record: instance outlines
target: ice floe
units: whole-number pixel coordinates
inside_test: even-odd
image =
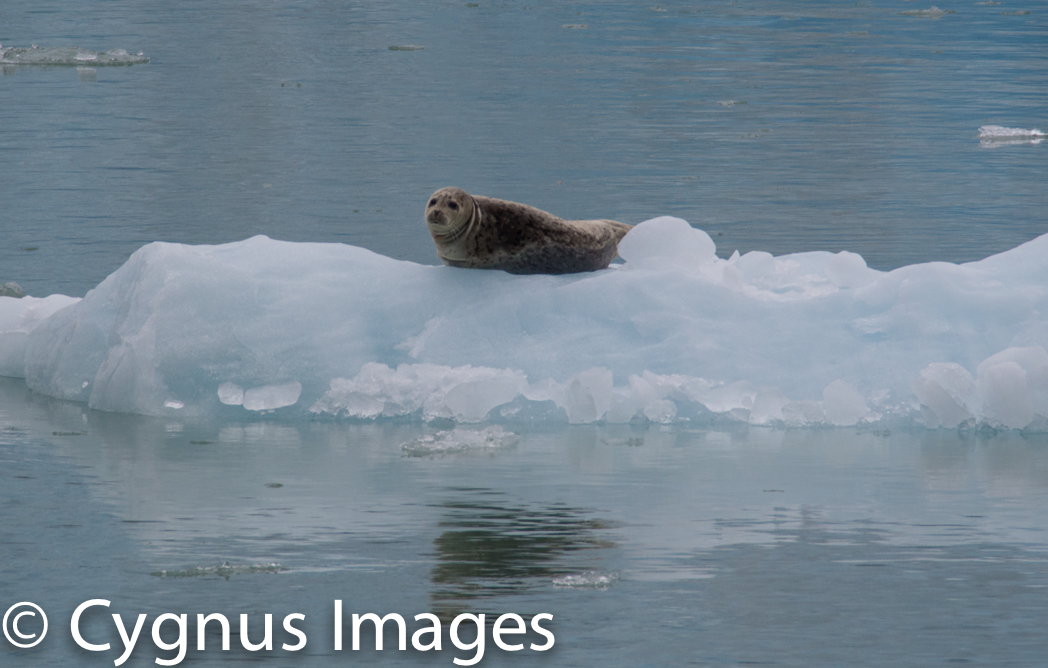
[[[142,53],[130,54],[124,49],[115,49],[100,52],[78,47],[41,47],[34,45],[30,47],[15,47],[5,48],[0,45],[0,65],[76,66],[121,66],[148,63],[150,59]]]
[[[709,235],[677,218],[662,217],[639,224],[620,243],[623,264],[598,272],[561,276],[521,276],[398,261],[349,245],[281,242],[261,236],[216,247],[158,243],[146,245],[85,297],[0,298],[0,374],[23,377],[38,392],[104,410],[166,416],[245,417],[262,414],[291,419],[446,419],[461,423],[555,420],[573,423],[648,421],[657,423],[725,421],[788,427],[891,423],[1048,429],[1048,235],[981,261],[959,265],[936,262],[877,272],[855,253],[814,251],[777,257],[757,251],[722,259]]]
[[[1038,129],[1009,128],[995,125],[980,126],[979,132],[980,146],[988,148],[992,148],[1012,144],[1037,144],[1043,141],[1046,137],[1045,133]]]

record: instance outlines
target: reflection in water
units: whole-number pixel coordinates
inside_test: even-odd
[[[523,430],[516,446],[492,453],[410,458],[398,445],[421,437],[424,427],[386,424],[182,422],[106,414],[32,394],[21,380],[0,379],[0,589],[67,615],[82,601],[105,594],[121,612],[302,612],[314,627],[308,652],[330,646],[331,600],[342,598],[349,612],[434,612],[446,622],[460,612],[485,613],[490,624],[502,613],[554,614],[558,653],[534,661],[603,666],[763,664],[821,666],[942,665],[951,661],[995,665],[1043,665],[1048,579],[1048,435],[1013,432],[805,430],[741,429],[734,431],[587,425],[542,432]],[[84,660],[64,643],[44,643],[26,666],[80,666]],[[316,653],[307,665],[347,665],[348,655]],[[414,665],[425,657],[407,653],[388,662]]]
[[[615,547],[615,543],[600,534],[602,530],[613,528],[613,523],[592,517],[593,511],[570,507],[562,503],[533,507],[505,503],[503,494],[489,489],[454,489],[467,497],[441,503],[447,515],[437,525],[445,529],[434,541],[439,564],[432,570],[430,578],[435,587],[431,595],[432,600],[450,602],[524,592],[540,586],[550,586],[555,577],[592,571],[595,559],[591,556],[584,561],[571,558],[579,553]],[[450,608],[438,605],[438,610],[448,613]]]

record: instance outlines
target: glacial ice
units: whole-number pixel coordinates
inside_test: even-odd
[[[877,272],[854,253],[807,252],[777,257],[756,251],[721,259],[710,236],[682,220],[663,216],[638,225],[619,245],[623,262],[604,271],[563,276],[522,276],[398,261],[349,245],[279,242],[262,236],[214,247],[152,242],[84,297],[0,298],[0,374],[22,376],[34,391],[104,410],[166,416],[352,419],[445,419],[460,423],[556,420],[574,423],[648,421],[655,423],[721,421],[788,427],[887,424],[1048,429],[1048,235],[978,262],[959,265],[936,262]]]

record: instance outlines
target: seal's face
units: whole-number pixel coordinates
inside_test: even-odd
[[[425,212],[425,219],[429,230],[435,241],[449,244],[466,232],[474,214],[474,200],[469,194],[459,188],[447,187],[436,191],[428,201]]]

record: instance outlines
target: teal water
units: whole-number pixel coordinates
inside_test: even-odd
[[[443,185],[530,203],[568,218],[609,217],[632,223],[669,213],[709,231],[721,252],[851,250],[879,269],[932,260],[968,261],[999,252],[1048,231],[1044,143],[983,147],[976,136],[981,125],[1046,129],[1046,13],[1038,6],[942,2],[938,19],[901,14],[930,7],[913,2],[517,3],[512,2],[144,4],[119,0],[91,6],[63,1],[25,3],[0,10],[0,44],[144,51],[150,63],[120,68],[6,67],[0,79],[0,281],[17,280],[31,295],[84,294],[147,242],[221,243],[263,233],[280,239],[352,243],[401,259],[437,263],[420,217],[427,195]],[[262,660],[281,666],[369,664],[446,665],[474,654],[446,644],[440,653],[333,650],[333,600],[351,612],[460,614],[550,613],[557,644],[548,652],[503,653],[490,640],[481,665],[1040,666],[1048,647],[1048,441],[1038,434],[754,429],[693,430],[649,425],[519,428],[496,446],[433,454],[404,448],[453,425],[405,423],[193,423],[108,414],[32,395],[21,380],[0,379],[0,607],[33,600],[49,614],[49,634],[35,650],[19,650],[0,638],[0,666],[110,666],[122,644],[109,615],[150,616],[128,665],[145,666],[175,655],[154,645],[149,626],[163,612],[190,614],[190,666]],[[253,641],[264,613],[274,614],[274,651],[220,650],[212,633],[206,652],[195,650],[195,614],[250,615]],[[112,600],[83,618],[85,637],[114,647],[94,654],[75,646],[68,630],[74,608],[92,597]],[[282,651],[281,619],[300,612],[309,642],[300,653]]]
[[[150,240],[216,244],[262,233],[280,239],[353,243],[399,259],[438,263],[421,221],[424,202],[435,188],[454,184],[471,192],[529,203],[567,218],[611,217],[631,224],[660,215],[677,215],[710,232],[725,257],[736,249],[787,252],[848,249],[881,269],[927,260],[968,261],[1013,247],[1048,230],[1044,145],[981,149],[977,129],[985,124],[1044,129],[1048,79],[1045,13],[1007,3],[939,2],[950,13],[935,19],[900,14],[926,8],[915,2],[678,2],[658,5],[626,2],[335,2],[142,5],[118,0],[88,10],[65,0],[46,0],[3,11],[0,40],[5,46],[72,46],[145,52],[149,65],[76,72],[68,68],[6,68],[0,82],[3,220],[2,279],[19,281],[32,295],[85,293]]]

